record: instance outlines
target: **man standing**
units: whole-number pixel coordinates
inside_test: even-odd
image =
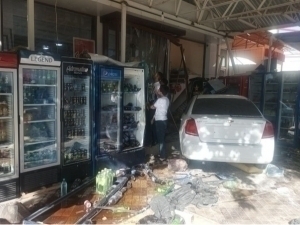
[[[156,136],[158,144],[160,157],[161,160],[166,160],[167,155],[166,154],[165,137],[167,126],[167,115],[169,104],[169,100],[167,97],[168,91],[169,91],[167,86],[165,85],[161,85],[157,92],[157,93],[159,97],[151,108],[156,110],[154,115],[156,131]]]

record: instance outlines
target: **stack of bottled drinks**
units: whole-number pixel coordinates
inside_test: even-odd
[[[96,192],[102,195],[106,195],[108,191],[111,187],[113,183],[114,176],[114,172],[110,169],[108,169],[104,168],[103,170],[99,171],[96,177]]]

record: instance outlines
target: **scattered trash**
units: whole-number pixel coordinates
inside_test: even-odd
[[[154,215],[150,215],[146,216],[143,218],[139,220],[137,224],[167,224],[166,220],[159,218],[158,218]]]
[[[130,213],[134,213],[138,212],[136,210],[132,210],[128,207],[113,207],[103,206],[99,206],[96,208],[108,210],[112,210],[113,213],[123,213],[125,212]]]
[[[84,210],[87,214],[91,209],[92,205],[90,201],[86,200],[84,203]]]
[[[218,173],[216,174],[215,175],[215,176],[222,180],[236,180],[236,176],[235,178],[234,176],[229,174]]]
[[[289,220],[289,224],[300,224],[300,218],[296,218],[298,219],[294,219],[290,221]]]
[[[268,164],[266,168],[266,175],[269,177],[283,177],[284,175],[284,170],[279,168],[276,166],[272,164]]]
[[[231,189],[232,190],[238,188],[239,184],[236,180],[229,180],[224,182],[223,183],[223,187],[227,189]]]
[[[185,224],[185,220],[179,215],[176,215],[176,213],[173,219],[170,224]]]
[[[168,162],[168,169],[173,171],[175,172],[179,171],[183,172],[181,171],[186,171],[188,167],[188,166],[187,162],[183,159],[177,158],[173,159],[169,159]]]
[[[189,174],[193,176],[198,176],[204,173],[203,172],[201,169],[193,169],[189,171]]]
[[[175,210],[174,206],[171,205],[167,197],[162,195],[157,195],[159,196],[155,196],[151,199],[150,206],[151,208],[154,213],[154,216],[157,218],[162,219],[168,223],[168,224],[172,221],[174,214],[175,216],[174,210]]]

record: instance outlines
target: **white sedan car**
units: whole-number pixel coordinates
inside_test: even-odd
[[[181,152],[187,158],[192,160],[211,161],[237,163],[264,164],[270,163],[273,159],[275,143],[274,142],[274,130],[271,122],[265,119],[257,107],[248,99],[244,97],[235,95],[200,95],[194,97],[189,103],[181,119],[181,124],[179,132]]]

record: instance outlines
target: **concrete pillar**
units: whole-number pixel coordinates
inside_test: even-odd
[[[103,55],[103,26],[101,22],[100,24],[100,16],[97,16],[97,20],[96,24],[97,28],[97,32],[96,36],[97,46],[96,53],[100,55]]]
[[[125,63],[126,51],[126,12],[127,14],[126,9],[127,7],[125,2],[122,2],[121,15],[121,59],[120,61],[124,63]]]
[[[28,35],[28,49],[34,51],[35,49],[35,37],[34,20],[34,0],[27,0],[27,17]]]
[[[231,60],[233,70],[233,74],[234,76],[237,72],[235,63],[233,55],[231,48],[231,41],[229,41],[229,38],[225,38],[226,43],[227,47],[227,50],[229,54],[229,56]]]
[[[271,60],[272,46],[273,38],[274,37],[270,36],[269,41],[269,46],[268,57],[267,72],[270,72],[271,68]]]

